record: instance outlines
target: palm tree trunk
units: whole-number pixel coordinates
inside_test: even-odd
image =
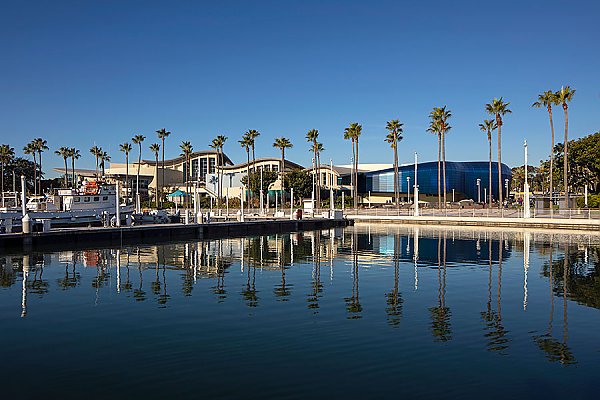
[[[35,152],[33,152],[34,166],[34,195],[38,196],[37,195],[37,164]]]
[[[128,178],[129,172],[129,163],[128,161],[129,153],[126,153],[126,175],[125,186],[126,192],[125,201],[125,205],[129,204],[128,203],[128,201],[129,189],[128,191],[129,185],[129,176]]]
[[[355,172],[354,170],[355,176],[355,190],[354,194],[355,198],[354,200],[355,204],[355,208],[357,208],[358,204],[358,171],[359,159],[358,161],[359,155],[359,145],[358,136],[356,139],[356,149],[355,168]]]
[[[63,157],[64,161],[65,171],[65,175],[64,179],[65,183],[65,188],[69,187],[68,186],[68,172],[67,157]]]
[[[156,162],[155,167],[156,181],[157,179],[156,194],[155,200],[157,211],[159,208],[159,191],[158,172],[158,166],[159,164],[158,159],[158,155],[157,153],[155,160]]]
[[[160,186],[161,188],[160,193],[162,193],[162,187],[164,186],[165,176],[165,144],[164,146],[165,140],[163,136],[162,141],[162,149],[161,147],[162,153],[162,181]],[[158,189],[157,192],[158,194]]]
[[[43,194],[42,189],[42,178],[43,174],[42,165],[42,154],[43,153],[39,152],[39,194],[41,195]]]
[[[442,133],[442,166],[443,172],[442,176],[443,180],[443,207],[446,208],[447,200],[447,193],[446,172],[446,167],[445,146],[445,130],[443,130]]]
[[[139,150],[138,161],[136,179],[136,208],[137,206],[137,201],[139,194],[139,180],[140,170],[141,158],[142,146],[140,141],[139,146]]]
[[[498,194],[499,208],[503,208],[503,195],[502,180],[501,147],[501,122],[497,119],[497,126],[498,134],[497,145],[498,159],[497,163],[498,171],[497,170],[498,176],[498,188],[499,192]]]
[[[569,205],[569,201],[568,182],[568,113],[566,105],[563,106],[565,118],[565,122],[564,145],[564,154],[563,167],[565,198],[565,204],[568,209]]]
[[[396,139],[394,139],[394,194],[395,204],[398,208],[399,204],[399,197],[398,178],[398,158],[397,145],[398,143]]]
[[[492,192],[492,148],[491,135],[488,140],[489,148],[489,169],[488,173],[489,173],[488,179],[489,197],[488,208],[491,208],[493,199]]]
[[[549,184],[550,202],[550,211],[553,215],[553,189],[554,191],[553,185],[553,181],[554,147],[555,140],[554,135],[555,134],[554,129],[552,109],[550,106],[548,109],[550,122],[551,132],[551,141],[550,164],[550,180]]]
[[[75,188],[75,179],[76,181],[75,174],[75,157],[71,157],[72,165],[72,188]]]
[[[1,179],[0,188],[2,204],[3,208],[5,204],[4,197],[4,162],[2,162],[1,164],[0,162],[1,168],[1,172],[0,177]]]
[[[441,141],[441,134],[438,134],[438,153],[437,168],[438,166],[437,175],[437,184],[438,204],[438,208],[441,208],[441,146],[442,148]]]
[[[284,173],[285,153],[285,149],[283,146],[281,149],[281,164],[280,168],[281,180],[281,189],[283,195],[285,189],[284,182]]]
[[[250,187],[250,156],[249,149],[247,149],[247,185],[246,185],[249,190]],[[247,194],[247,198],[243,200],[248,200],[248,195],[250,194]]]
[[[352,139],[352,149],[353,155],[352,160],[353,162],[351,174],[352,186],[351,184],[352,190],[353,203],[355,210],[357,207],[356,195],[356,191],[355,176],[354,171],[356,164],[356,156],[355,139]]]

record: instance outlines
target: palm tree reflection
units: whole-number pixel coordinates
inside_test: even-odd
[[[277,262],[281,272],[281,284],[274,289],[274,293],[278,301],[286,302],[292,291],[286,285],[285,270],[286,272],[285,261],[285,236],[280,239],[278,235],[276,235]],[[290,240],[290,249],[292,249],[293,244]]]
[[[491,305],[491,286],[492,264],[492,239],[488,239],[489,263],[488,300],[488,311],[481,314],[485,324],[484,331],[484,335],[487,339],[487,347],[488,351],[493,351],[503,355],[505,350],[508,349],[509,338],[507,336],[508,332],[502,324],[501,309],[502,268],[503,236],[499,241],[498,252],[499,250],[498,260],[497,307],[496,311],[492,310]]]
[[[247,268],[247,281],[245,287],[241,292],[242,296],[246,302],[246,306],[253,308],[258,306],[258,301],[257,292],[255,287],[256,267],[255,262],[255,258],[251,258],[250,255],[251,248],[248,245],[247,255],[248,253]],[[243,258],[246,256],[242,253],[241,257]],[[252,259],[252,265],[249,264]]]
[[[567,306],[568,276],[570,267],[569,264],[569,249],[568,244],[565,244],[565,253],[563,263],[563,286],[562,290],[563,304],[563,341],[561,342],[552,336],[552,328],[554,309],[554,295],[553,288],[554,284],[553,280],[554,268],[552,256],[553,250],[553,244],[551,243],[549,266],[549,277],[551,304],[551,308],[547,332],[543,335],[534,336],[533,338],[538,347],[545,353],[547,359],[551,362],[558,362],[564,365],[576,364],[577,362],[572,352],[568,346],[568,329]]]
[[[355,230],[353,230],[352,233],[351,252],[353,261],[352,262],[352,275],[353,281],[352,296],[346,299],[345,297],[346,307],[348,314],[347,319],[360,319],[361,317],[362,307],[360,303],[359,296],[359,279],[358,272],[359,274],[358,255],[358,244]]]
[[[308,308],[313,310],[316,314],[319,306],[318,302],[323,286],[320,279],[320,262],[321,264],[320,253],[321,246],[320,239],[320,231],[314,231],[311,240],[313,241],[312,252],[313,261],[312,278],[312,290],[307,299],[308,304]]]
[[[146,298],[146,293],[143,289],[143,280],[142,267],[140,254],[140,250],[139,246],[136,250],[137,258],[137,265],[139,276],[139,287],[133,291],[133,295],[135,300],[138,301],[144,301]]]
[[[394,235],[394,251],[393,255],[394,273],[394,287],[390,292],[386,294],[386,311],[388,323],[392,326],[397,327],[400,325],[403,301],[402,296],[399,292],[399,266],[401,249],[400,248],[400,239],[399,235]]]
[[[442,237],[438,236],[437,250],[438,260],[438,306],[429,308],[431,314],[432,322],[431,326],[433,335],[435,341],[440,341],[445,342],[452,339],[452,334],[450,322],[451,312],[445,303],[446,281],[446,261],[447,247],[446,232],[444,232],[443,245],[443,257],[441,257]]]

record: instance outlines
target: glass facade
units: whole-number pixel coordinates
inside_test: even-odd
[[[480,179],[479,193],[482,202],[484,195],[484,189],[490,190],[490,185],[488,177],[489,166],[488,162],[450,162],[446,161],[446,184],[447,192],[451,193],[453,189],[467,198],[478,200],[478,192],[477,179]],[[366,187],[365,192],[393,194],[394,190],[394,175],[393,168],[365,173]],[[418,182],[420,193],[426,195],[437,195],[437,162],[418,163]],[[401,193],[406,193],[408,184],[406,177],[410,177],[410,185],[414,184],[414,165],[399,166],[399,187]],[[492,179],[491,186],[493,199],[498,199],[498,176],[497,162],[492,162]],[[504,192],[503,196],[506,197],[505,179],[511,180],[511,169],[502,163],[502,187]]]

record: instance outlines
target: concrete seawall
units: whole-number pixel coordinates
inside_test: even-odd
[[[211,239],[291,232],[342,227],[353,223],[348,220],[316,219],[305,219],[303,220],[268,220],[241,222],[221,222],[205,224],[176,224],[144,225],[128,227],[110,228],[76,228],[52,230],[44,233],[34,233],[26,235],[19,233],[0,235],[0,251],[18,251],[75,249],[87,246],[138,244],[147,244],[192,239]]]
[[[471,226],[513,228],[576,230],[587,231],[600,231],[600,220],[596,219],[538,218],[505,218],[483,217],[469,217],[421,216],[417,217],[411,216],[385,216],[363,215],[348,215],[347,218],[358,223],[394,223],[419,225],[459,226]]]

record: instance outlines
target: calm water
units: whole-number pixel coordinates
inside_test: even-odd
[[[294,398],[321,397],[374,398],[405,396],[428,398],[471,397],[476,398],[591,398],[597,394],[596,378],[600,364],[600,236],[483,230],[476,231],[386,226],[357,228],[203,242],[23,255],[0,255],[0,355],[3,398],[238,398]]]

